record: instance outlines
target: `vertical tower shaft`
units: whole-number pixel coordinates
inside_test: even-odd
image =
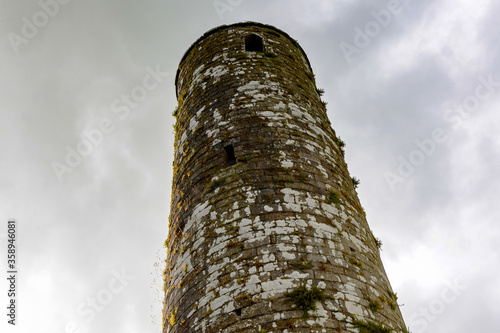
[[[406,332],[402,317],[379,256],[378,243],[370,230],[344,161],[342,144],[331,127],[317,89],[308,59],[301,47],[287,34],[271,26],[248,22],[219,27],[208,32],[192,45],[182,60],[176,78],[178,105],[176,110],[174,171],[169,235],[166,241],[168,252],[165,280],[164,332],[358,332]]]

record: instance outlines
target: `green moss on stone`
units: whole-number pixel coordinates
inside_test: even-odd
[[[355,258],[351,257],[350,259],[349,257],[349,262],[353,265],[359,268],[362,268],[362,263],[358,260]]]
[[[313,266],[312,262],[303,260],[304,261],[297,261],[289,263],[289,266],[293,268],[298,269],[301,271],[308,270],[306,269],[311,269]]]
[[[338,193],[333,191],[329,191],[327,198],[326,203],[331,204],[340,204],[340,200],[339,195]]]
[[[370,309],[374,313],[382,309],[382,304],[377,300],[368,299],[369,303],[369,305],[368,303]]]
[[[286,296],[290,302],[292,302],[295,306],[299,308],[304,312],[302,318],[306,319],[310,317],[308,311],[317,309],[316,302],[319,301],[323,301],[327,298],[324,294],[324,290],[316,287],[308,288],[303,284],[295,289],[291,292],[287,293]]]
[[[354,320],[354,324],[353,322],[354,327],[358,329],[360,333],[392,333],[393,331],[391,328],[387,327],[382,324],[378,324],[374,322],[370,321],[368,321]]]

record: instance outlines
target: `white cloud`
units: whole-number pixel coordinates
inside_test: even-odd
[[[491,5],[491,1],[485,0],[480,3],[476,2],[472,3],[467,1],[443,1],[435,3],[424,12],[416,23],[409,27],[403,26],[402,29],[409,29],[399,34],[397,43],[386,45],[380,53],[378,65],[381,74],[387,77],[399,73],[411,70],[426,58],[435,58],[453,79],[458,79],[468,73],[481,70],[481,60],[486,50],[482,42],[480,31],[482,21],[488,13],[488,9]],[[409,4],[405,10],[410,12],[412,4]]]

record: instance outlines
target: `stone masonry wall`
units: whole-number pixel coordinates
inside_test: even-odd
[[[331,127],[307,58],[300,46],[285,33],[273,27],[256,23],[242,23],[217,28],[205,34],[189,49],[179,67],[177,82],[178,107],[176,111],[174,172],[169,235],[166,241],[168,252],[165,280],[164,332],[406,332],[402,317],[379,256],[379,244],[370,231],[344,160],[342,144]],[[252,33],[262,38],[264,49],[260,51],[245,51],[245,41]]]

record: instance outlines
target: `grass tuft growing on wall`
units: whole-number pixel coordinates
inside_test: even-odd
[[[392,333],[393,331],[391,328],[387,327],[382,324],[378,324],[374,322],[370,321],[367,321],[355,320],[353,324],[355,328],[359,329],[359,333]]]
[[[326,297],[323,290],[316,287],[308,288],[303,284],[295,289],[291,292],[287,293],[286,296],[290,302],[292,302],[296,307],[300,309],[304,312],[302,317],[305,319],[309,318],[309,314],[308,311],[317,309],[316,302],[319,301],[325,301]]]

